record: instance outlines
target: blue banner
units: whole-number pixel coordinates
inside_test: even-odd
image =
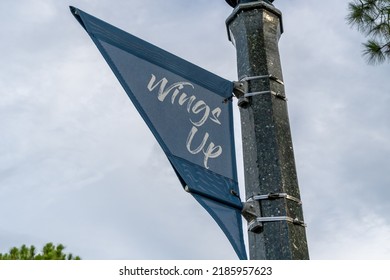
[[[232,104],[228,99],[232,96],[233,83],[211,73],[117,28],[71,6],[72,13],[88,33],[109,65],[133,103],[143,118],[167,156],[184,188],[208,211],[226,235],[240,259],[247,259],[243,238],[241,214],[242,205],[238,190],[233,125]]]

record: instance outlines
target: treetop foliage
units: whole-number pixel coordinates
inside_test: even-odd
[[[390,60],[390,0],[354,0],[348,4],[348,9],[349,13],[347,16],[347,21],[352,27],[356,27],[358,31],[362,32],[368,38],[367,42],[363,44],[364,47],[363,54],[367,59],[369,63],[375,64],[384,62],[386,59]]]
[[[20,248],[14,247],[10,249],[9,253],[1,254],[0,252],[0,260],[80,260],[80,257],[76,256],[75,257],[71,254],[66,254],[62,251],[66,248],[62,244],[54,245],[52,243],[48,243],[43,247],[42,252],[37,254],[36,249],[34,246],[27,247],[26,245],[22,245]]]

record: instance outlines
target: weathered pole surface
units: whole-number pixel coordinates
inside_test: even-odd
[[[245,216],[251,216],[248,220],[249,250],[250,259],[264,259],[268,260],[277,259],[287,260],[294,259],[309,259],[305,225],[303,223],[303,214],[298,183],[291,136],[281,65],[278,47],[278,41],[283,31],[281,12],[273,6],[271,1],[225,0],[235,8],[226,21],[230,39],[236,48],[239,80],[242,82],[243,94],[240,99],[242,107],[240,108],[244,163],[245,189],[247,202],[246,206],[248,210]]]

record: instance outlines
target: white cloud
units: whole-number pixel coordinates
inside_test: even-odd
[[[353,216],[340,214],[339,216],[333,218],[329,217],[322,220],[326,225],[321,239],[311,246],[311,248],[316,259],[336,259],[363,260],[374,259],[389,259],[390,249],[389,243],[390,239],[390,227],[387,221],[380,216],[366,209],[366,211],[356,211],[360,214]]]
[[[13,1],[6,1],[7,9],[0,10],[4,25],[0,32],[3,41],[0,47],[2,63],[0,70],[0,211],[0,252],[22,243],[39,245],[49,241],[65,243],[69,251],[86,258],[174,259],[236,258],[226,239],[208,215],[181,187],[162,152],[86,33],[69,12],[67,4],[60,1],[24,1],[20,5]],[[346,4],[335,0],[325,2],[311,1],[275,1],[275,5],[283,11],[285,32],[282,36],[280,46],[299,179],[304,206],[311,257],[315,259],[389,259],[389,208],[387,200],[390,178],[387,171],[389,154],[389,108],[390,103],[387,65],[374,67],[366,65],[361,56],[361,36],[345,24]],[[225,1],[200,1],[198,6],[195,2],[171,1],[92,2],[79,0],[72,4],[228,79],[236,79],[235,50],[227,38],[224,21],[231,11]],[[236,146],[240,157],[241,144],[238,136]],[[236,114],[236,128],[239,133],[239,116]],[[243,166],[238,166],[241,179]]]

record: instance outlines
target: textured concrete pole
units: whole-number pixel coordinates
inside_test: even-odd
[[[246,199],[250,201],[252,209],[260,219],[255,220],[261,225],[255,229],[256,233],[248,230],[250,259],[309,259],[305,228],[301,223],[303,219],[302,206],[299,202],[300,198],[287,109],[287,101],[285,97],[281,65],[278,47],[278,41],[282,32],[281,13],[268,1],[242,1],[240,5],[236,6],[233,12],[226,21],[230,39],[236,48],[239,80],[247,82],[247,95],[249,103],[246,107],[240,108],[241,117],[245,178]],[[265,198],[269,194],[274,194]]]

